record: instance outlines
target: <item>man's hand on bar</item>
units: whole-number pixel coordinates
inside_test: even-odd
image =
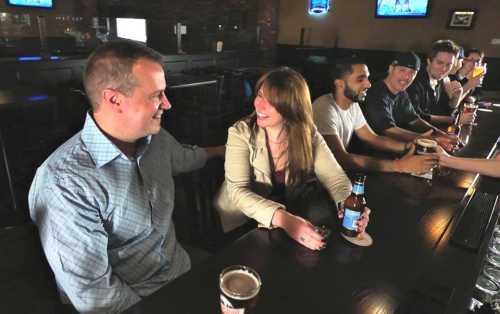
[[[358,219],[356,223],[358,228],[357,230],[358,234],[358,237],[362,237],[361,236],[365,231],[370,219],[369,216],[371,212],[371,209],[365,206],[363,213],[360,219]],[[344,210],[343,208],[339,208],[337,212],[339,219],[342,219],[344,215]]]

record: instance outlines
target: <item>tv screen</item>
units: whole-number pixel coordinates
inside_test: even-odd
[[[117,37],[121,38],[128,39],[145,43],[147,42],[147,36],[146,19],[132,18],[116,18],[116,23]]]
[[[53,8],[53,0],[7,0],[8,4],[10,5],[17,6],[30,7],[49,8]]]
[[[429,0],[377,0],[376,9],[376,17],[425,17],[428,15],[429,5]]]

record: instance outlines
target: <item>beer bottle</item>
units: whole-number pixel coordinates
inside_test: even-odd
[[[345,235],[350,237],[354,237],[358,235],[356,223],[362,214],[366,205],[366,201],[364,195],[364,185],[366,177],[365,175],[357,175],[354,183],[351,195],[345,200],[344,205],[344,215],[342,223],[341,232]]]

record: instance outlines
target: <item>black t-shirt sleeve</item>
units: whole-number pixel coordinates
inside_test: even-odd
[[[371,128],[378,134],[382,134],[384,130],[396,126],[396,123],[393,114],[393,105],[394,101],[390,96],[379,93],[373,93],[367,97],[364,106],[366,119]]]

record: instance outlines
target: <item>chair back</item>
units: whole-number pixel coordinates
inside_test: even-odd
[[[54,278],[42,250],[36,226],[30,222],[27,222],[22,224],[13,226],[4,226],[0,227],[0,252],[2,252],[0,259],[0,294],[2,297],[0,304],[0,313],[17,313],[42,314],[59,313],[61,306]]]

